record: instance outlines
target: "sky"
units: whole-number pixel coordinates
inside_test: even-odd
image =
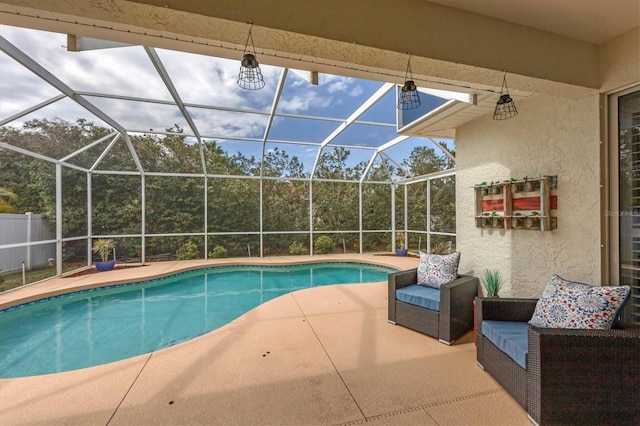
[[[79,52],[67,52],[67,35],[0,25],[0,35],[26,54],[75,91],[85,92],[85,98],[132,133],[164,130],[177,125],[188,134],[192,133],[190,126],[177,107],[144,48],[139,45]],[[267,124],[274,97],[283,68],[260,64],[267,85],[262,90],[244,90],[236,85],[240,61],[162,49],[155,50],[200,134],[206,140],[214,140],[231,155],[240,152],[247,156],[260,157]],[[282,93],[277,105],[276,114],[267,136],[266,150],[280,149],[301,160],[307,173],[312,169],[319,145],[348,117],[385,83],[320,73],[318,85],[312,85],[296,72],[289,69]],[[396,94],[393,88],[358,119],[362,124],[353,124],[335,138],[330,145],[348,145],[351,151],[348,166],[371,159],[375,148],[397,137],[396,124]],[[0,121],[57,96],[60,92],[5,53],[0,51]],[[111,127],[70,99],[65,98],[9,123],[20,128],[23,122],[36,118],[61,118],[71,122],[80,118]],[[415,146],[426,145],[434,147],[428,139],[412,137],[385,152],[401,164]],[[423,108],[432,108],[442,103],[443,99],[422,94]],[[135,102],[122,97],[130,97],[170,103]],[[94,93],[108,94],[111,98],[90,96]],[[453,141],[443,141],[453,149]],[[291,144],[286,142],[300,142],[304,144]]]

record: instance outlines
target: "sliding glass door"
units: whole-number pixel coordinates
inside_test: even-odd
[[[613,163],[611,168],[613,173],[611,177],[612,187],[612,209],[609,213],[611,217],[611,226],[612,281],[631,286],[632,290],[630,304],[626,310],[626,320],[640,325],[640,86],[611,96],[609,101],[610,123],[610,138],[613,150],[612,154]]]

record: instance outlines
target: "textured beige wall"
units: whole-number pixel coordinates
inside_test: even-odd
[[[0,0],[0,23],[28,27],[124,42],[128,41],[154,47],[161,47],[236,59],[244,47],[250,20],[254,23],[253,38],[261,63],[402,83],[406,68],[407,52],[411,52],[413,77],[418,84],[432,87],[445,83],[444,89],[451,89],[451,84],[474,90],[499,90],[505,69],[511,75],[509,87],[513,91],[554,94],[570,97],[582,97],[585,91],[598,86],[598,47],[592,44],[491,18],[419,0],[333,0],[325,1],[277,0],[251,1],[225,0],[208,1],[194,0],[107,0],[97,1],[75,0]]]
[[[497,70],[507,69],[512,73],[597,88],[597,49],[595,45],[485,16],[420,0],[330,0],[302,2],[298,0],[264,0],[257,2],[226,0],[207,2],[199,0],[132,0],[138,2],[239,22],[253,21],[257,25],[332,40],[379,48],[387,51],[412,52],[415,56]]]
[[[632,83],[636,83],[640,82],[640,26],[600,46],[600,91],[606,93],[623,88]]]
[[[457,146],[457,186],[456,190],[458,246],[462,254],[460,272],[478,275],[486,268],[495,268],[501,271],[506,284],[500,294],[504,296],[539,297],[553,273],[568,279],[600,285],[599,122],[598,94],[594,94],[578,100],[538,95],[517,103],[519,115],[509,120],[495,121],[489,116],[478,119],[458,129]],[[549,174],[558,176],[558,228],[547,232],[527,230],[488,230],[475,227],[473,185],[485,181]]]

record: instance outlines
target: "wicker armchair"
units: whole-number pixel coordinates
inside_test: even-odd
[[[460,276],[455,280],[440,287],[440,307],[439,311],[432,310],[400,301],[396,299],[396,290],[417,283],[417,268],[390,274],[388,280],[388,319],[390,323],[400,325],[414,330],[429,336],[437,338],[442,342],[449,345],[464,334],[473,329],[473,301],[478,291],[478,279],[471,276]]]
[[[523,368],[485,337],[482,332],[482,320],[527,322],[533,314],[537,299],[525,299],[476,298],[477,360],[479,366],[492,375],[514,398],[527,412],[531,420],[539,425],[556,424],[640,424],[640,329],[625,328],[620,324],[614,325],[614,330],[600,330],[551,329],[528,327],[528,340],[527,369]]]

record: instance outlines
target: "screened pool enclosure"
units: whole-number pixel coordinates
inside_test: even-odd
[[[85,265],[93,263],[92,241],[101,237],[115,240],[115,255],[119,261],[144,262],[161,259],[207,258],[225,252],[229,257],[301,254],[387,252],[404,245],[413,251],[449,252],[455,249],[455,145],[452,137],[418,137],[402,131],[412,123],[434,115],[460,99],[453,93],[420,88],[421,107],[405,112],[396,107],[401,81],[386,82],[315,73],[260,64],[266,85],[262,90],[244,90],[236,84],[242,53],[234,60],[141,46],[135,46],[0,25],[0,187],[12,196],[3,199],[13,216],[29,212],[42,215],[54,232],[46,238],[9,228],[0,214],[0,257],[13,265],[0,265],[6,272],[35,249],[47,249],[59,275],[65,265]]]

